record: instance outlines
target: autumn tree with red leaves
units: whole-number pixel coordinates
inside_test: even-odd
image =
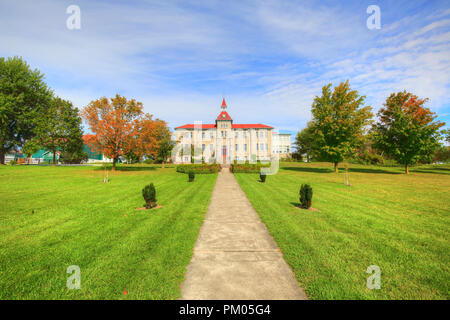
[[[109,99],[105,97],[92,101],[82,110],[82,116],[87,122],[93,134],[87,140],[88,145],[97,152],[102,153],[109,158],[113,159],[113,170],[115,170],[118,159],[128,150],[132,148],[137,138],[138,131],[140,121],[143,115],[143,106],[141,102],[138,102],[134,99],[129,100],[125,97],[118,95]]]
[[[437,115],[424,106],[428,99],[421,99],[409,92],[403,91],[404,92],[392,93],[387,99],[383,107],[378,112],[379,121],[373,127],[373,133],[374,146],[378,149],[382,150],[392,157],[397,161],[405,166],[405,173],[409,174],[409,166],[424,158],[432,156],[439,146],[439,128],[446,124],[439,121],[434,121]]]

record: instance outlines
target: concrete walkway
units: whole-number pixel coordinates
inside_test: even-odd
[[[224,168],[219,174],[213,191],[210,205],[194,249],[193,257],[187,269],[186,279],[182,286],[182,299],[250,299],[254,300],[271,299],[307,299],[305,293],[299,286],[291,270],[284,260],[278,247],[241,189],[233,175],[228,168]]]

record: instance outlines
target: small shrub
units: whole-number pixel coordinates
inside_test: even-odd
[[[195,177],[195,176],[194,172],[190,171],[192,172],[188,172],[188,182],[193,182]]]
[[[266,174],[260,173],[260,181],[264,183],[266,179]]]
[[[17,161],[15,160],[10,160],[9,164],[12,165],[16,165],[17,163]]]
[[[299,195],[300,193],[300,203],[301,207],[307,209],[311,207],[311,204],[313,192],[311,186],[308,184],[302,184],[300,190]]]
[[[154,207],[156,207],[156,191],[154,186],[153,183],[150,183],[150,184],[144,187],[142,191],[142,192],[145,202],[144,206],[148,209],[150,209]]]

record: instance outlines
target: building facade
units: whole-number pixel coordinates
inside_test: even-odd
[[[285,133],[278,133],[274,132],[273,137],[273,143],[274,147],[272,151],[274,154],[278,154],[279,158],[290,158],[291,156],[291,134]]]
[[[172,161],[176,163],[190,163],[193,157],[197,163],[203,161],[209,163],[215,162],[219,163],[226,164],[236,161],[242,162],[270,161],[272,152],[272,133],[273,127],[262,124],[235,124],[227,111],[227,106],[224,98],[223,100],[220,113],[216,119],[214,124],[187,124],[175,128],[175,140],[176,142],[175,153],[172,157]]]

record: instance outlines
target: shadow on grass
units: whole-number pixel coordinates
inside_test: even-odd
[[[439,174],[450,175],[450,169],[444,168],[420,168],[416,169],[412,168],[411,170],[410,168],[410,172],[415,173],[420,173],[435,174]]]
[[[350,172],[369,173],[388,174],[395,174],[393,175],[399,174],[403,174],[403,172],[399,171],[395,171],[383,169],[367,168],[351,168],[350,166],[349,171]],[[344,169],[341,171],[345,171]]]
[[[399,175],[404,174],[404,167],[392,167],[386,168],[382,167],[376,168],[371,167],[367,168],[355,167],[349,167],[349,172],[353,172],[375,174],[384,174]],[[321,173],[334,173],[333,168],[321,167],[320,168],[314,167],[281,167],[282,170],[286,170],[302,172]],[[450,175],[450,168],[440,167],[421,168],[421,167],[413,168],[415,167],[410,167],[410,172],[413,173],[443,174]],[[341,173],[346,172],[344,168],[338,168],[340,174]]]
[[[323,168],[305,167],[281,167],[282,170],[287,170],[304,172],[308,172],[323,173],[330,173],[334,172],[332,169],[328,168]]]
[[[290,202],[291,205],[295,207],[300,208],[300,203],[298,202]]]
[[[383,169],[367,168],[354,168],[350,167],[349,172],[371,173],[386,174],[401,174],[404,172]],[[321,173],[334,173],[334,170],[331,168],[325,168],[293,167],[285,167],[281,168],[284,170],[288,170],[304,172]],[[345,172],[345,168],[338,168],[339,172],[341,173]]]

